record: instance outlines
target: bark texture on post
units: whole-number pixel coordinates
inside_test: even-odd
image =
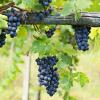
[[[52,25],[82,25],[96,27],[100,27],[100,12],[80,12],[81,14],[81,18],[77,21],[75,21],[75,15],[73,14],[71,14],[67,16],[50,16],[46,18],[42,18],[44,19],[40,21],[35,20],[35,17],[34,19],[35,12],[31,13],[33,12],[27,12],[27,11],[22,9],[15,6],[14,2],[11,2],[11,3],[4,5],[0,7],[0,13],[3,13],[4,10],[6,10],[11,7],[14,7],[18,9],[22,12],[22,15],[24,14],[23,13],[27,13],[28,15],[26,19],[27,20],[23,20],[23,16],[22,17],[21,25],[22,24],[31,24],[35,25],[39,24]]]
[[[29,88],[30,84],[29,86],[30,78],[30,72],[31,60],[31,56],[29,55],[30,56],[26,56],[26,66],[25,70],[24,75],[23,87],[23,91],[22,100],[29,100]]]
[[[35,100],[41,100],[41,91],[39,90],[37,94],[37,99]]]
[[[81,12],[81,18],[77,21],[75,21],[75,15],[73,14],[66,16],[50,16],[46,18],[42,19],[44,20],[39,21],[35,20],[34,15],[35,17],[34,13],[28,13],[28,16],[25,22],[23,19],[21,23],[24,24],[31,24],[35,25],[39,24],[52,25],[57,25],[55,24],[62,25],[82,25],[96,27],[100,27],[100,13],[96,12],[90,12],[92,13],[85,12]]]

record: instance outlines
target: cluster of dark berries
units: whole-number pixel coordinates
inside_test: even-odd
[[[46,36],[49,38],[51,38],[53,35],[56,29],[57,28],[52,28],[47,31],[45,31]]]
[[[48,5],[51,5],[49,4],[53,1],[51,0],[39,0],[39,3],[43,5],[44,7],[44,8],[49,6],[50,7],[48,8],[50,9],[47,9],[39,13],[38,14],[36,18],[39,20],[41,20],[45,17],[47,17],[51,15],[53,10],[55,10],[51,7]],[[45,35],[46,34],[48,38],[51,38],[55,31],[55,28],[51,28],[53,29],[49,29],[48,31],[45,31]]]
[[[44,57],[40,59],[41,58],[36,59],[37,64],[39,67],[38,71],[39,70],[38,78],[39,76],[39,82],[41,86],[42,86],[42,85],[46,87],[47,93],[51,96],[52,96],[56,93],[59,83],[59,76],[57,72],[57,68],[54,68],[54,64],[55,66],[58,61],[59,60],[55,57],[57,56],[47,56],[49,57]]]
[[[44,17],[47,17],[51,15],[53,10],[55,10],[51,7],[48,9],[43,11],[42,14],[43,12]]]
[[[75,36],[76,42],[78,46],[78,49],[84,51],[88,50],[89,48],[88,40],[89,38],[89,33],[91,28],[90,27],[80,26],[74,26],[75,32]]]
[[[35,13],[35,17],[34,17],[36,21],[40,21],[44,19],[43,18],[50,16],[53,10],[54,9],[50,7],[49,9]]]
[[[43,18],[48,16],[51,15],[51,14],[53,10],[52,6],[51,8],[50,6],[49,9],[45,8],[47,9],[43,9],[45,10],[38,13],[37,14],[38,19],[41,19],[39,20],[43,19]],[[52,1],[53,0],[39,0],[39,3],[45,7],[48,7],[49,5]]]
[[[51,0],[39,0],[39,3],[44,6],[46,7],[50,5],[49,4],[53,1]]]
[[[12,38],[16,36],[17,35],[16,32],[17,28],[20,24],[21,19],[20,14],[20,12],[16,11],[13,7],[11,10],[6,13],[6,14],[8,18],[8,32]]]
[[[43,18],[48,16],[51,15],[51,14],[53,10],[53,8],[51,7],[44,9],[44,11],[39,12],[37,15],[38,19],[41,19],[39,20],[43,19]],[[39,0],[39,3],[45,7],[48,7],[49,5],[52,1],[53,0]]]
[[[17,35],[16,32],[17,28],[20,24],[21,19],[20,12],[17,11],[13,8],[10,9],[12,10],[8,10],[3,14],[8,17],[8,29],[2,29],[0,36],[0,46],[1,48],[4,44],[5,45],[6,34],[10,34],[10,35],[12,38],[16,36]]]
[[[6,30],[4,29],[2,29],[2,31],[0,35],[0,47],[4,47],[2,46],[5,45],[6,35]]]

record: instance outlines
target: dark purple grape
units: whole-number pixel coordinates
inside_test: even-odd
[[[9,22],[12,22],[13,20],[13,16],[9,16],[9,19],[8,17]]]
[[[46,1],[42,2],[42,5],[45,6],[49,6],[49,2],[44,2]]]
[[[51,1],[53,0],[48,0],[49,3],[53,2]]]
[[[45,31],[46,36],[49,38],[51,38],[53,35],[56,29],[57,28],[52,28],[47,31]]]
[[[44,6],[46,7],[50,5],[49,4],[53,1],[51,0],[39,0],[39,3]]]
[[[17,22],[15,21],[17,21],[17,17],[15,15],[13,18],[13,21]]]

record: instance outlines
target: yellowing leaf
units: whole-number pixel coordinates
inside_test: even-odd
[[[35,0],[22,0],[22,4],[21,4],[23,8],[25,8],[27,10],[31,11],[33,9],[36,2]]]
[[[76,3],[75,3],[78,9],[82,10],[88,8],[89,8],[92,3],[91,0],[76,0]]]
[[[59,0],[59,3],[58,0],[56,0],[54,3],[57,9],[58,8],[59,8],[63,6],[65,2],[64,0]]]
[[[6,20],[7,20],[7,16],[0,14],[0,18]]]
[[[98,28],[98,33],[100,36],[100,28]]]
[[[8,27],[7,23],[8,22],[0,18],[0,28],[7,28]]]
[[[49,26],[45,26],[45,30],[48,31],[49,31]]]
[[[25,27],[19,27],[17,31],[18,31],[18,36],[25,37],[27,37],[27,31]]]
[[[58,26],[55,32],[56,36],[60,36],[61,32],[61,28],[59,27]]]
[[[100,34],[100,27],[99,29],[94,27],[92,29],[91,27],[91,32],[89,36],[90,36],[91,39],[94,39],[97,35],[99,31]]]

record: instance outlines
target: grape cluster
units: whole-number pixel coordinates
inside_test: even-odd
[[[52,28],[47,31],[45,31],[45,35],[46,34],[48,38],[51,38],[54,33],[56,29],[57,28]]]
[[[39,3],[43,5],[45,9],[45,7],[48,7],[49,9],[46,9],[38,14],[36,18],[37,20],[42,20],[44,17],[47,17],[50,16],[52,14],[52,12],[54,10],[51,6],[49,6],[52,1],[52,0],[39,0]],[[49,29],[48,31],[45,31],[45,33],[48,38],[51,38],[54,33],[56,29],[56,28]],[[49,7],[48,6],[49,6]]]
[[[76,42],[78,46],[78,49],[84,51],[88,50],[89,48],[88,42],[90,29],[92,29],[90,27],[80,26],[74,26],[75,32],[75,36]]]
[[[2,31],[0,35],[0,47],[4,47],[2,46],[5,45],[6,35],[6,30],[4,29],[2,29]]]
[[[46,7],[50,5],[49,4],[53,1],[51,0],[39,0],[39,3],[44,6]]]
[[[6,14],[8,18],[8,29],[9,33],[12,38],[16,36],[17,35],[16,32],[17,28],[20,24],[21,19],[20,14],[20,13],[13,8],[7,13]]]
[[[35,17],[34,17],[36,21],[40,21],[43,20],[44,17],[46,17],[50,16],[53,10],[54,9],[50,7],[49,9],[43,11],[37,12],[35,13]]]
[[[50,15],[51,15],[51,14],[53,10],[54,9],[50,6],[51,7],[47,7],[49,6],[49,4],[53,1],[51,0],[39,0],[39,3],[43,5],[43,6],[48,8],[45,9],[45,7],[44,10],[44,11],[39,12],[38,16],[41,17],[46,17]]]
[[[42,14],[43,12],[44,17],[47,17],[51,15],[53,10],[55,10],[51,7],[48,9],[43,11]]]
[[[59,83],[59,76],[57,72],[57,68],[52,67],[57,64],[56,63],[58,62],[58,58],[57,60],[56,56],[47,56],[49,57],[44,57],[40,59],[41,58],[36,59],[37,65],[39,65],[39,70],[38,68],[39,72],[38,76],[39,78],[39,82],[41,86],[42,86],[42,85],[46,87],[47,93],[51,96],[53,96],[57,90]]]
[[[0,36],[0,47],[4,47],[2,46],[5,45],[6,34],[10,34],[10,35],[12,38],[16,36],[16,32],[17,28],[20,24],[21,19],[20,14],[21,13],[17,11],[13,8],[10,9],[12,10],[6,10],[8,11],[4,12],[4,15],[8,17],[8,28],[6,29],[2,29]]]

